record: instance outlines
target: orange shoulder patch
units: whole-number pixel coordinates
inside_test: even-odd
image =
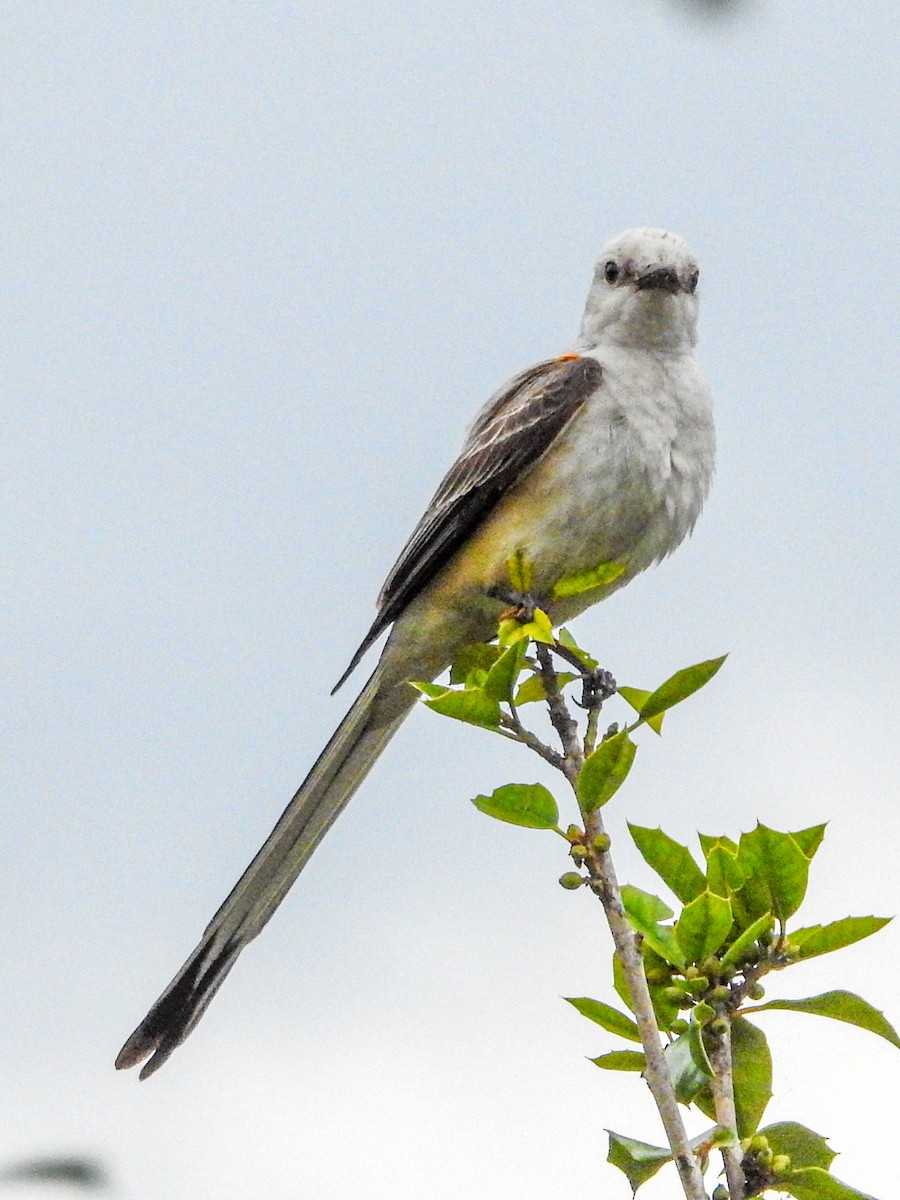
[[[581,357],[579,354],[573,353],[569,353],[567,354],[563,354],[555,357],[554,361],[561,362],[577,360]]]

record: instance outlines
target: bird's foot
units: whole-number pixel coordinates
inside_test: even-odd
[[[598,666],[592,670],[583,672],[582,677],[583,690],[580,705],[586,709],[598,708],[618,691],[617,683],[611,672]]]
[[[540,603],[535,597],[528,593],[520,592],[508,585],[499,585],[489,590],[488,594],[494,599],[499,600],[509,606],[500,613],[500,620],[514,620],[520,624],[529,624],[534,618],[535,610],[541,607]]]

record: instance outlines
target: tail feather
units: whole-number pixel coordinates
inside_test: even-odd
[[[243,949],[263,928],[328,830],[348,802],[416,700],[412,687],[400,698],[392,695],[388,719],[376,720],[372,709],[383,696],[381,669],[377,668],[316,762],[263,845],[207,927],[198,946],[122,1048],[116,1062],[117,1069],[131,1067],[149,1057],[140,1073],[142,1080],[157,1070],[192,1031]]]

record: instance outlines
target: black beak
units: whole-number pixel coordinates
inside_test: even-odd
[[[676,270],[671,267],[658,267],[649,270],[637,277],[636,286],[638,290],[657,290],[675,294],[681,290],[681,283]]]

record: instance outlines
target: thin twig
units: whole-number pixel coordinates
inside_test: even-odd
[[[543,683],[551,721],[560,739],[564,754],[563,771],[573,787],[583,764],[583,748],[580,741],[577,722],[570,715],[560,688],[557,674],[553,666],[550,647],[544,643],[534,643],[540,667],[540,673]]]
[[[709,1055],[714,1074],[711,1083],[717,1123],[737,1134],[737,1124],[733,1085],[733,1073],[731,1047],[731,1024],[729,1018],[724,1017],[716,1021],[710,1031]],[[745,1200],[746,1190],[740,1145],[734,1145],[722,1149],[729,1195],[729,1200]]]
[[[700,1167],[689,1141],[665,1059],[638,943],[625,912],[615,871],[608,849],[596,848],[609,843],[599,809],[585,815],[585,833],[588,852],[585,863],[590,875],[591,888],[601,901],[627,985],[645,1056],[644,1076],[658,1109],[679,1175],[686,1200],[708,1200]]]

